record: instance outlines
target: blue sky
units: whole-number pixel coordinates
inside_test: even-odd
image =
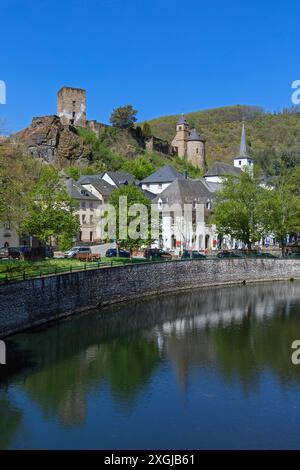
[[[278,110],[291,105],[291,82],[300,78],[299,60],[300,44],[299,14],[296,1],[253,1],[150,0],[1,0],[0,15],[0,32],[1,46],[0,79],[7,83],[7,105],[0,105],[0,119],[5,119],[7,131],[16,131],[29,124],[33,116],[56,114],[56,92],[63,85],[87,88],[87,118],[107,122],[112,108],[131,103],[139,110],[138,119],[143,120],[155,117],[227,105],[241,104],[260,105],[269,110]]]

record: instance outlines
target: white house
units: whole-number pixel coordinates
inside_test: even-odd
[[[7,221],[8,222],[0,222],[0,247],[15,247],[19,246],[20,242],[19,236],[14,228],[11,223]]]
[[[213,200],[213,194],[202,179],[198,180],[180,179],[174,181],[163,191],[154,198],[153,203],[157,204],[157,208],[160,214],[161,232],[161,237],[159,241],[159,246],[167,250],[182,251],[183,249],[194,250],[210,250],[217,247],[217,234],[214,226],[208,223],[208,217],[211,211]]]
[[[102,213],[101,209],[102,205],[102,201],[83,186],[77,182],[70,178],[67,178],[65,182],[68,193],[77,202],[78,206],[76,213],[80,222],[80,231],[78,235],[78,242],[92,242],[101,240],[101,236],[99,222]]]
[[[141,181],[140,184],[142,190],[147,191],[154,194],[159,194],[165,190],[169,185],[177,179],[184,179],[184,175],[178,172],[172,167],[168,165],[165,165],[152,174]]]

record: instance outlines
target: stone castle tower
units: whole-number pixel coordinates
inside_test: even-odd
[[[68,87],[64,87],[59,90],[57,97],[57,112],[63,125],[73,125],[79,127],[86,127],[86,92],[84,89]]]
[[[174,147],[176,152],[178,156],[182,158],[186,157],[188,162],[199,168],[204,169],[206,168],[205,141],[198,133],[194,128],[191,132],[189,126],[189,125],[184,116],[181,116],[176,126],[176,134],[172,142],[172,146]]]

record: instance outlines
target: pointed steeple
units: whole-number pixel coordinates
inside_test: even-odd
[[[247,148],[246,139],[245,126],[243,121],[242,128],[241,138],[240,145],[240,149],[239,156],[242,157],[247,157]]]

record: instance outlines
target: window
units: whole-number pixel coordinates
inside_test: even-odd
[[[90,215],[90,224],[93,224],[93,215]]]
[[[94,241],[93,240],[93,233],[94,232],[90,231],[90,242]]]
[[[161,190],[162,186],[162,183],[159,183],[158,185],[158,189],[159,187]]]
[[[86,208],[86,203],[85,202],[81,202],[81,206],[82,210],[85,210]]]
[[[10,230],[11,229],[11,225],[9,221],[8,221],[4,223],[4,227],[6,230]]]
[[[80,230],[79,235],[79,241],[82,241],[82,233]]]
[[[241,166],[241,160],[239,160],[239,166]]]
[[[86,224],[86,216],[84,213],[82,216],[82,224]]]
[[[90,210],[93,210],[94,209],[93,204],[93,202],[90,202],[89,205]]]
[[[196,153],[199,153],[199,150],[197,146],[196,151]]]

